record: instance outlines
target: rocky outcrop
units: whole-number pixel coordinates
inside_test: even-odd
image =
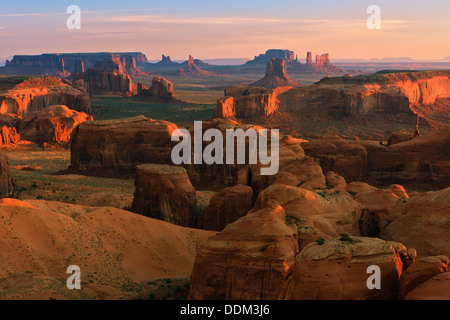
[[[284,280],[294,263],[298,248],[295,229],[285,224],[285,211],[280,205],[275,206],[259,211],[250,213],[229,225],[221,232],[209,238],[206,243],[200,246],[191,275],[189,299],[196,300],[273,300],[277,298]]]
[[[450,174],[450,150],[448,146],[450,143],[450,127],[446,127],[439,130],[422,135],[408,141],[394,144],[391,144],[388,148],[379,146],[375,147],[367,146],[368,154],[368,176],[379,181],[402,183],[415,183],[413,182],[441,184],[444,187],[448,186]]]
[[[234,118],[246,120],[250,121],[255,120],[257,123],[259,118],[270,116],[277,112],[279,107],[279,96],[291,89],[291,87],[281,87],[270,90],[258,87],[238,86],[231,86],[225,90],[225,97],[218,100],[214,113],[214,117]]]
[[[406,300],[450,300],[450,289],[449,291],[450,283],[450,272],[446,272],[437,275],[415,288],[406,296]]]
[[[5,146],[17,143],[20,139],[19,128],[20,128],[21,118],[16,115],[7,115],[0,115],[0,146]]]
[[[73,74],[74,83],[81,80],[86,84],[88,91],[91,95],[122,95],[129,96],[133,94],[133,84],[130,76],[124,73],[120,64],[113,60],[103,60],[96,63],[95,68],[89,69],[82,73]]]
[[[404,206],[401,214],[382,230],[379,236],[384,239],[388,240],[399,241],[408,246],[416,248],[419,255],[426,256],[441,255],[450,256],[450,236],[448,231],[450,227],[450,187],[436,192],[430,192],[416,195],[410,198]]]
[[[14,185],[15,187],[14,181],[11,175],[9,157],[3,154],[0,154],[0,198],[6,198],[11,196],[14,190]]]
[[[212,197],[208,206],[205,210],[201,219],[201,228],[207,230],[221,231],[229,224],[246,215],[252,207],[253,189],[250,187],[241,184],[223,189]]]
[[[29,113],[38,111],[50,105],[65,105],[71,109],[83,112],[90,113],[91,109],[91,105],[89,97],[84,91],[70,85],[54,77],[6,77],[0,81],[0,114],[13,114],[20,117],[25,116]]]
[[[376,238],[354,237],[347,237],[343,237],[310,244],[304,248],[296,258],[296,262],[284,284],[278,299],[287,300],[354,300],[395,299],[399,279],[406,268],[405,263],[409,264],[413,258],[408,256],[407,249],[399,242],[387,242]],[[370,290],[367,285],[368,278],[367,269],[374,264],[380,268],[381,288],[376,290]]]
[[[194,58],[191,56],[189,56],[189,61],[188,59],[187,65],[179,70],[179,75],[182,77],[210,77],[216,75],[212,72],[200,69],[194,62]]]
[[[176,125],[169,122],[149,119],[142,116],[133,118],[118,120],[93,121],[85,122],[75,128],[72,135],[70,171],[93,175],[116,177],[134,176],[136,165],[144,163],[160,163],[171,164],[171,152],[174,144],[171,140],[171,133],[177,129]]]
[[[265,76],[261,79],[249,85],[251,86],[262,87],[268,89],[274,89],[280,87],[287,86],[298,87],[302,86],[300,84],[294,81],[287,76],[286,65],[286,61],[281,58],[273,58],[267,63]]]
[[[114,60],[120,64],[123,73],[134,76],[145,76],[146,74],[137,68],[137,64],[145,64],[148,62],[146,56],[141,53],[74,53],[72,54],[46,54],[31,56],[22,56],[16,55],[11,61],[7,61],[5,67],[0,68],[0,74],[9,75],[39,75],[54,76],[62,78],[70,76],[71,74],[85,72],[79,67],[83,65],[87,69],[93,68],[97,62],[107,59]]]
[[[234,114],[227,113],[225,116],[263,125],[266,121],[273,125],[299,127],[307,127],[317,130],[312,124],[330,123],[337,121],[361,131],[355,127],[355,122],[379,125],[387,131],[392,129],[392,123],[401,125],[405,130],[416,131],[417,115],[419,115],[421,127],[428,129],[441,127],[448,123],[447,107],[450,106],[450,72],[447,70],[437,71],[379,73],[361,76],[328,77],[308,87],[285,90],[276,94],[270,91],[250,94],[246,94],[244,89],[239,95],[234,95]],[[222,114],[223,104],[219,102],[217,108],[216,115]],[[336,130],[345,131],[337,126]],[[368,138],[367,133],[361,139]],[[306,134],[316,133],[311,130]],[[226,97],[230,95],[225,93]]]
[[[131,211],[143,215],[178,225],[188,227],[193,227],[195,223],[196,205],[196,192],[190,181],[185,169],[181,167],[159,164],[143,164],[136,167],[135,193]]]
[[[407,296],[409,292],[417,287],[422,284],[426,282],[435,276],[447,271],[449,264],[449,258],[445,256],[432,256],[428,257],[422,258],[414,262],[402,275],[399,282],[398,291],[398,299],[403,300]]]
[[[75,127],[84,122],[87,121],[93,120],[93,117],[88,115],[83,112],[78,112],[70,109],[63,105],[54,105],[43,109],[38,112],[30,114],[21,122],[20,126],[21,139],[35,142],[42,145],[44,144],[57,145],[64,147],[68,147],[70,144],[70,140],[71,134]]]
[[[246,65],[258,64],[262,64],[264,65],[266,64],[274,58],[279,59],[283,59],[288,63],[294,62],[296,59],[295,52],[288,50],[274,49],[270,49],[265,52],[265,53],[255,57],[253,60],[247,62]]]
[[[306,155],[311,156],[319,162],[324,172],[333,171],[344,177],[347,182],[358,181],[367,175],[368,155],[367,149],[353,141],[343,139],[335,135],[326,136],[308,142],[302,143],[302,147],[304,150]]]
[[[165,102],[174,102],[181,103],[178,99],[174,98],[174,87],[172,83],[168,80],[162,77],[156,77],[152,79],[152,85],[150,88],[146,88],[143,84],[139,82],[137,86],[137,96],[146,100],[146,101]]]

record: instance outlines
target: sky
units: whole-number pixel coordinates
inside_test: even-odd
[[[364,59],[388,57],[410,57],[423,60],[439,59],[450,55],[450,0],[319,0],[270,0],[208,0],[123,1],[101,0],[9,1],[1,0],[0,5],[0,59],[17,54],[30,54],[76,52],[144,52],[150,60],[160,59],[162,54],[171,56],[172,60],[184,60],[190,54],[199,59],[230,58],[251,58],[270,49],[288,49],[294,51],[303,60],[308,50],[316,54],[329,53],[332,59]],[[71,31],[65,24],[70,15],[66,11],[71,4],[81,8],[81,29]],[[367,28],[367,19],[372,15],[366,11],[370,5],[378,5],[381,15],[381,29],[371,29]]]

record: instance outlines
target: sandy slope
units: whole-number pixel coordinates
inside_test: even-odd
[[[29,200],[25,202],[13,199],[1,199],[0,207],[0,298],[6,299],[91,298],[132,298],[142,293],[142,284],[150,279],[187,276],[191,271],[199,244],[215,233],[199,230],[179,227],[165,222],[148,218],[126,211],[109,207],[91,207],[39,200]],[[82,278],[82,290],[77,292],[66,289],[65,282],[69,276],[66,272],[68,265],[76,265],[81,268]]]

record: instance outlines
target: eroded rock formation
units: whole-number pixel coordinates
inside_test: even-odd
[[[274,89],[280,87],[287,86],[298,87],[302,86],[300,84],[294,81],[287,76],[286,65],[286,61],[281,58],[273,58],[267,63],[265,76],[261,79],[249,85],[251,86],[262,87],[268,89]]]
[[[179,70],[179,75],[182,77],[193,77],[191,76],[198,77],[209,77],[214,75],[214,73],[204,70],[200,69],[194,62],[194,58],[190,55],[188,60],[187,65]]]
[[[172,164],[171,153],[174,144],[171,140],[171,133],[177,129],[176,125],[169,122],[149,119],[142,116],[133,118],[118,120],[94,121],[84,122],[73,131],[71,149],[71,171],[94,175],[117,177],[134,175],[136,166],[141,163],[161,163]]]
[[[1,91],[0,96],[0,114],[14,114],[20,117],[25,116],[29,113],[38,111],[50,105],[65,105],[71,109],[83,112],[90,113],[91,109],[91,105],[89,97],[85,92],[62,81],[53,77],[7,77],[0,82]]]
[[[178,99],[174,98],[174,88],[172,82],[162,77],[156,77],[152,79],[152,85],[150,88],[146,88],[143,84],[139,82],[137,86],[137,96],[146,99],[144,100],[154,101],[159,102],[157,101],[170,102],[180,102]]]
[[[229,225],[221,232],[209,238],[205,244],[200,246],[191,275],[189,299],[198,300],[269,300],[277,299],[282,285],[289,269],[293,266],[298,249],[295,229],[285,224],[285,211],[281,206],[277,205],[251,213]]]
[[[133,94],[133,84],[129,75],[125,74],[121,64],[111,59],[112,60],[104,60],[97,62],[93,68],[89,69],[82,73],[78,73],[73,75],[74,82],[82,80],[88,89],[88,92],[92,95],[122,95],[129,96]]]
[[[222,190],[213,196],[208,206],[205,210],[201,219],[201,228],[207,230],[221,231],[229,224],[246,215],[252,207],[253,190],[251,187],[240,184],[235,186],[229,187]]]
[[[30,114],[20,123],[20,133],[23,140],[33,141],[42,145],[45,144],[50,144],[59,145],[65,147],[69,147],[71,134],[75,127],[84,122],[87,121],[93,120],[93,117],[88,115],[83,112],[78,112],[70,109],[63,105],[54,105],[43,109],[38,112]]]
[[[9,157],[3,154],[0,154],[0,198],[10,197],[12,194],[14,190],[14,185],[15,187],[14,181],[11,175]]]
[[[375,238],[353,237],[341,237],[341,238],[326,240],[322,243],[312,243],[305,247],[296,258],[296,262],[283,286],[279,298],[286,300],[357,300],[390,299],[396,298],[398,281],[403,272],[405,260],[409,260],[406,254],[407,250],[400,242],[388,242]],[[377,290],[370,290],[367,285],[368,277],[367,270],[370,265],[376,265],[380,268],[381,276],[381,287]]]
[[[185,169],[181,167],[161,164],[143,164],[136,167],[135,193],[131,211],[136,213],[182,226],[191,227],[195,226],[196,200],[196,192],[190,181]]]

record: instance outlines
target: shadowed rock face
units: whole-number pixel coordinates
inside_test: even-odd
[[[83,112],[78,112],[70,109],[62,105],[57,105],[53,106],[50,106],[38,112],[28,115],[21,123],[21,139],[31,141],[41,144],[55,144],[65,147],[69,146],[71,134],[74,128],[83,122],[93,120],[93,117],[88,115]]]
[[[379,123],[386,125],[386,121],[393,122],[409,129],[415,127],[419,115],[421,127],[427,129],[443,127],[448,121],[448,106],[450,106],[450,72],[446,70],[424,72],[382,73],[353,77],[349,76],[325,78],[309,87],[299,88],[291,88],[280,92],[272,91],[253,92],[248,94],[249,88],[244,88],[240,85],[241,90],[236,90],[236,86],[225,91],[225,97],[217,103],[216,116],[230,117],[258,124],[264,124],[266,120],[273,125],[304,126],[310,125],[312,121],[316,123],[335,121],[347,122],[351,124],[355,121],[368,121],[368,124]],[[229,103],[228,96],[233,97],[234,104]]]
[[[85,122],[78,126],[73,132],[71,148],[71,162],[70,171],[81,172],[86,174],[115,177],[134,176],[136,165],[142,163],[162,163],[171,164],[171,151],[175,143],[171,141],[171,133],[177,129],[176,125],[169,122],[149,119],[142,116],[134,118],[119,120]]]
[[[4,155],[5,154],[0,154],[0,198],[6,198],[11,196],[14,190],[14,181],[11,175],[10,168],[10,164],[8,156]]]
[[[196,201],[196,192],[190,181],[185,169],[180,167],[167,165],[149,164],[145,164],[136,167],[135,193],[131,211],[136,213],[182,226],[189,227],[193,227],[195,223]]]
[[[204,70],[200,69],[194,62],[194,58],[190,55],[189,58],[187,65],[179,70],[179,75],[182,77],[187,77],[191,76],[200,77],[210,76],[214,75],[214,73]]]
[[[298,250],[296,231],[285,223],[285,212],[281,206],[277,205],[257,212],[251,213],[229,225],[221,232],[209,238],[205,244],[201,246],[197,255],[191,275],[189,298],[193,300],[272,300],[277,298],[283,282],[290,267],[292,267]]]
[[[251,187],[239,184],[235,186],[226,188],[217,193],[210,201],[210,203],[204,212],[201,219],[202,221],[201,228],[207,230],[221,231],[229,224],[246,215],[247,213],[252,207],[253,190]]]
[[[402,274],[404,267],[404,260],[409,259],[402,254],[407,249],[399,242],[388,242],[375,238],[351,237],[352,241],[342,241],[341,238],[326,240],[323,244],[313,243],[304,248],[296,258],[296,262],[281,290],[279,298],[285,300],[349,300],[392,299],[396,298],[398,280]],[[368,279],[367,268],[372,265],[380,266],[381,276],[381,290],[370,290],[366,284]]]
[[[287,76],[286,67],[286,61],[281,58],[272,58],[267,64],[265,77],[249,85],[251,86],[262,87],[269,89],[273,89],[278,87],[287,86],[300,87],[301,85],[291,79]]]
[[[146,88],[143,84],[139,82],[137,86],[137,96],[143,98],[147,101],[154,101],[159,102],[157,101],[172,102],[182,102],[174,98],[174,87],[172,83],[168,80],[164,78],[160,77],[156,77],[152,79],[152,85],[150,88]]]

